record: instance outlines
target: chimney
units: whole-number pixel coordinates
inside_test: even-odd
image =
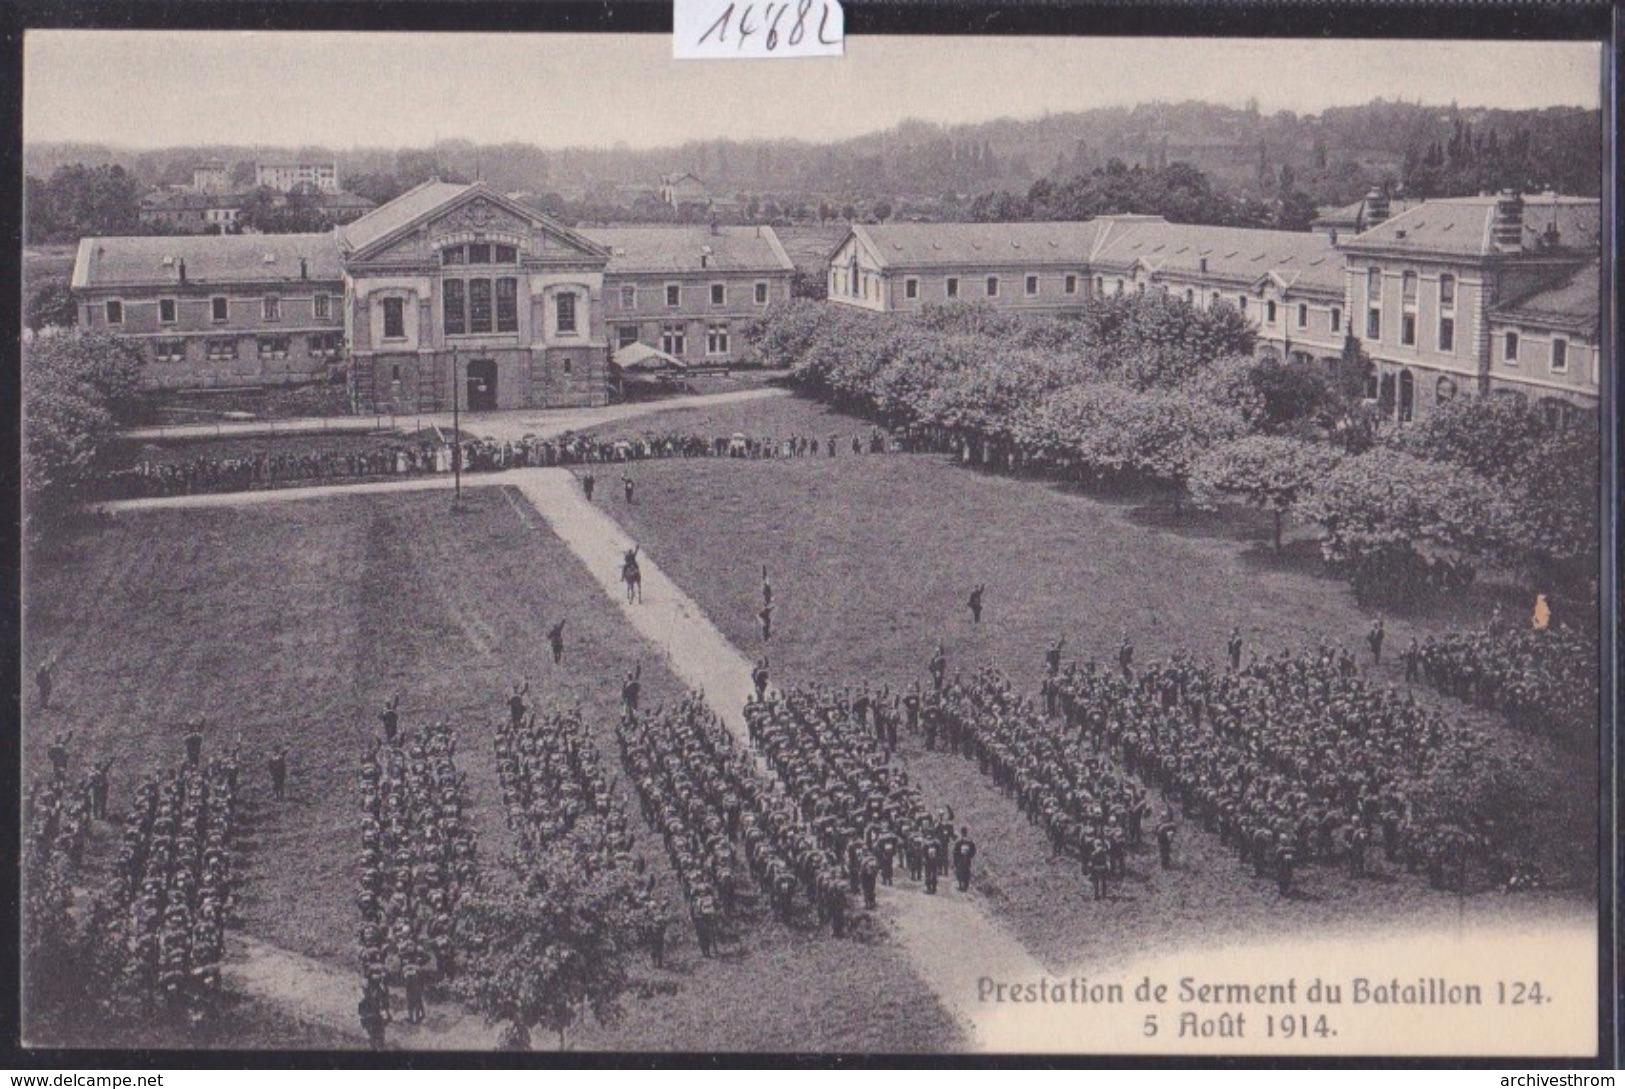
[[[1515,253],[1522,251],[1523,219],[1524,204],[1517,190],[1502,190],[1496,200],[1491,231],[1493,250],[1499,253]]]
[[[1389,219],[1391,207],[1387,192],[1381,187],[1373,187],[1365,198],[1364,217],[1363,229],[1370,229]]]

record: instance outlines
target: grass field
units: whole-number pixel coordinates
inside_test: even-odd
[[[591,717],[604,758],[615,767],[613,732],[620,672],[640,656],[650,703],[677,695],[679,687],[535,514],[503,488],[471,491],[468,513],[452,516],[444,493],[331,499],[252,508],[122,515],[104,535],[29,571],[29,657],[60,648],[59,691],[51,712],[28,721],[24,766],[38,773],[51,731],[73,728],[77,752],[116,757],[111,808],[121,812],[142,768],[176,761],[188,718],[204,715],[211,749],[240,739],[248,771],[244,929],[258,939],[341,966],[353,966],[355,863],[360,848],[353,773],[385,696],[402,692],[405,727],[443,716],[460,725],[459,766],[466,771],[483,852],[492,861],[508,847],[486,723],[502,712],[508,685],[527,676],[544,703],[581,703]],[[682,1046],[719,1050],[827,1048],[912,1051],[951,1048],[956,1030],[886,941],[843,942],[769,925],[752,929],[728,955],[703,963],[695,951],[659,841],[646,831],[638,844],[667,884],[676,921],[670,970],[647,977],[678,992],[630,1003],[625,1021],[611,1030],[589,1029],[586,1044],[629,1049]],[[292,745],[291,800],[272,803],[264,760],[281,743]],[[551,665],[544,626],[567,616],[564,666]],[[115,844],[115,826],[100,829],[91,865],[103,864]],[[875,1021],[875,995],[887,1014]]]
[[[770,652],[775,677],[901,687],[925,677],[925,665],[939,638],[946,643],[951,671],[993,660],[1036,692],[1047,642],[1066,635],[1068,654],[1110,662],[1125,630],[1144,660],[1184,648],[1216,660],[1232,623],[1264,652],[1328,639],[1358,649],[1374,614],[1357,608],[1345,583],[1321,576],[1299,546],[1278,559],[1268,547],[1268,523],[1243,512],[1171,516],[1163,499],[1100,500],[1049,484],[981,473],[929,456],[853,456],[846,450],[834,459],[662,461],[636,465],[637,504],[610,499],[612,512],[738,646],[751,655]],[[1282,902],[1270,883],[1253,881],[1215,838],[1190,831],[1181,836],[1182,866],[1166,875],[1143,857],[1115,900],[1100,908],[1089,902],[1082,874],[1049,859],[1047,845],[965,760],[920,751],[906,754],[929,797],[946,799],[967,816],[982,845],[983,893],[1036,951],[1064,963],[1139,946],[1166,948],[1199,933],[1203,937],[1455,917],[1462,905],[1403,874],[1353,883],[1339,873],[1309,870],[1303,896]],[[1471,906],[1478,913],[1561,910],[1586,903],[1594,878],[1596,768],[1590,754],[1515,733],[1499,721],[1417,688],[1417,697],[1478,724],[1519,775],[1524,797],[1519,816],[1522,846],[1572,893],[1519,898],[1479,897]],[[848,434],[864,426],[794,398],[660,417],[659,425],[713,432]],[[1485,603],[1471,598],[1423,616],[1388,618],[1390,648],[1402,648],[1410,636],[1468,618]],[[772,647],[763,646],[756,617],[762,564],[771,571],[776,604]],[[987,583],[985,621],[973,627],[965,601],[970,586]],[[1397,686],[1404,680],[1393,650],[1376,675]]]

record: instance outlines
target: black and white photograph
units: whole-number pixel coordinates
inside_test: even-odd
[[[1497,1058],[1597,1059],[1604,698],[1612,606],[1603,442],[1613,423],[1611,62],[1597,40],[1196,37],[882,35],[811,25],[825,5],[780,5],[773,47],[828,55],[680,60],[668,32],[34,29],[24,39],[22,85],[20,1008],[23,1047],[192,1052],[371,1052]],[[707,48],[750,45],[752,8],[716,5]]]

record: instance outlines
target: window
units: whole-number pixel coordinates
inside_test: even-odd
[[[997,297],[999,293],[999,278],[994,276],[986,277],[986,295],[989,297]]]
[[[218,339],[207,342],[207,357],[210,362],[226,362],[238,360],[238,345],[236,339]]]
[[[472,243],[467,246],[468,264],[490,264],[492,260],[492,246],[488,243]]]
[[[1115,283],[1115,293],[1119,296],[1123,295],[1125,291],[1125,284],[1124,279],[1118,278]]]
[[[1412,311],[1407,311],[1402,315],[1401,336],[1401,344],[1413,347],[1416,343],[1417,315]]]
[[[264,321],[273,322],[280,320],[280,301],[278,296],[264,296],[262,303],[262,315]]]
[[[1450,316],[1441,316],[1438,327],[1438,350],[1442,352],[1454,352],[1454,318]]]
[[[401,368],[400,364],[393,364],[391,367],[391,380],[394,385],[399,385],[401,381]]]
[[[706,349],[707,355],[718,356],[729,354],[729,333],[727,323],[713,323],[707,326],[707,336]]]
[[[1342,320],[1342,316],[1340,307],[1333,307],[1330,312],[1330,328],[1333,333],[1341,332]]]
[[[1516,331],[1507,331],[1504,337],[1504,358],[1507,363],[1516,363],[1518,359],[1519,335]]]
[[[494,331],[491,281],[487,279],[475,279],[467,281],[468,303],[468,332],[472,334],[488,334]]]
[[[661,337],[661,350],[670,355],[681,356],[686,353],[686,333],[685,326],[680,323],[667,323],[662,326]]]
[[[1195,296],[1194,289],[1190,288],[1186,288],[1184,295],[1185,301],[1188,305],[1195,306]]]
[[[1373,306],[1368,309],[1366,335],[1370,340],[1380,340],[1381,316],[1379,307]]]
[[[496,331],[500,333],[514,333],[518,331],[517,279],[513,277],[500,277],[495,281],[496,299]]]
[[[620,305],[623,309],[631,309],[636,307],[636,289],[635,285],[629,284],[622,284],[619,291]]]
[[[176,320],[176,299],[160,299],[158,303],[159,320],[161,324],[174,324]]]
[[[1437,379],[1435,396],[1437,402],[1442,404],[1455,399],[1459,391],[1458,385],[1455,380],[1447,376],[1442,376]]]
[[[317,359],[328,360],[336,359],[340,355],[343,343],[341,334],[331,333],[311,335],[308,339],[308,349],[310,356]]]
[[[1308,326],[1308,304],[1300,303],[1297,308],[1297,327],[1305,330]]]
[[[443,325],[445,336],[464,335],[467,330],[466,307],[466,290],[464,281],[456,279],[448,279],[443,282]]]
[[[1266,322],[1273,325],[1277,319],[1277,304],[1275,300],[1266,300]]]
[[[279,360],[284,360],[288,358],[290,337],[282,336],[274,337],[259,337],[257,343],[258,356],[262,359]]]
[[[226,322],[229,316],[229,303],[227,298],[222,296],[211,297],[211,320],[217,323]]]
[[[905,281],[905,297],[912,300],[918,298],[919,288],[919,282],[917,278],[907,278]]]
[[[517,250],[514,246],[502,245],[495,245],[494,250],[495,263],[504,264],[512,264],[517,263]]]
[[[382,301],[383,322],[384,328],[383,335],[385,339],[404,339],[405,335],[404,326],[404,301],[399,298],[387,298]]]
[[[1566,373],[1568,369],[1567,348],[1567,341],[1557,338],[1552,341],[1550,368],[1553,373]]]
[[[1136,290],[1137,294],[1143,296],[1146,291],[1146,284],[1143,280],[1136,283]]]
[[[1095,292],[1097,296],[1102,296],[1105,294],[1104,279],[1101,275],[1095,278]]]
[[[622,325],[617,327],[617,349],[627,347],[638,342],[639,336],[639,327],[635,325]]]
[[[313,316],[317,319],[328,319],[330,315],[330,297],[325,294],[316,294],[313,299]]]
[[[107,300],[105,306],[106,320],[109,325],[123,324],[123,303],[119,300]]]
[[[675,308],[681,305],[681,289],[680,285],[674,284],[668,284],[665,289],[666,303],[667,307]]]
[[[1418,275],[1413,271],[1407,271],[1402,274],[1402,302],[1406,305],[1414,306],[1417,300],[1418,282]]]
[[[1076,295],[1078,292],[1078,276],[1075,274],[1069,274],[1065,276],[1063,289],[1065,294],[1070,295]]]
[[[757,282],[754,286],[754,302],[759,305],[766,305],[769,301],[769,284],[766,282]]]
[[[1025,279],[1025,294],[1029,296],[1036,296],[1039,292],[1039,277],[1035,275],[1028,275]]]
[[[573,293],[561,293],[555,298],[556,312],[556,329],[561,334],[574,334],[577,330],[577,296]]]
[[[1244,315],[1247,311],[1247,297],[1244,295],[1238,295],[1237,300],[1237,306],[1239,311]]]
[[[710,285],[710,303],[714,306],[718,306],[725,305],[726,299],[726,290],[724,284],[716,283]]]
[[[562,360],[562,373],[566,376],[570,376],[573,372],[573,359],[566,355]]]
[[[1454,276],[1450,274],[1442,274],[1439,280],[1439,297],[1441,307],[1453,307],[1455,302],[1455,291],[1456,281]]]
[[[185,349],[185,344],[184,340],[157,340],[152,343],[152,355],[154,362],[163,363],[183,362],[186,356]]]
[[[945,286],[946,296],[949,298],[957,298],[959,294],[959,280],[955,277],[947,277]]]
[[[466,251],[464,246],[448,247],[442,251],[443,265],[461,265],[466,263]]]

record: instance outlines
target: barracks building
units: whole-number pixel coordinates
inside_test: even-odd
[[[1089,298],[1152,292],[1175,296],[1196,307],[1231,306],[1258,328],[1260,355],[1309,362],[1336,360],[1352,337],[1377,364],[1369,395],[1400,424],[1457,395],[1500,395],[1539,404],[1557,421],[1579,406],[1597,407],[1601,375],[1599,201],[1551,195],[1461,198],[1412,203],[1397,215],[1376,191],[1360,204],[1357,234],[1330,230],[1302,233],[1176,224],[1155,216],[1119,215],[1078,223],[915,223],[854,226],[832,253],[827,276],[831,302],[881,312],[908,312],[951,301],[983,302],[1007,310],[1057,314],[1076,313]]]
[[[136,338],[146,349],[148,384],[171,389],[242,387],[318,381],[345,369],[356,404],[365,411],[406,412],[464,409],[596,406],[609,401],[611,351],[639,339],[686,364],[728,365],[741,351],[740,327],[773,302],[787,300],[793,267],[770,227],[677,227],[577,232],[478,183],[464,185],[430,181],[328,234],[86,238],[80,243],[71,283],[83,326]]]

